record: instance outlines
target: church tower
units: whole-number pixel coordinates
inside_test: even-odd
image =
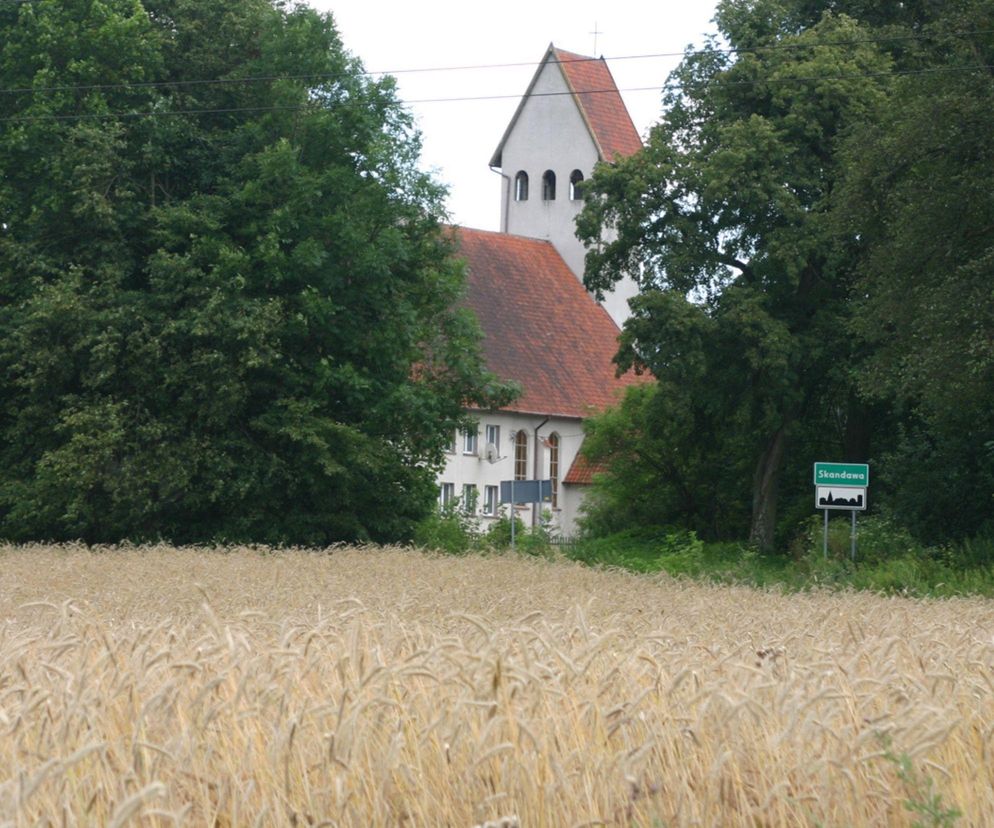
[[[583,276],[585,249],[575,235],[575,220],[583,205],[583,185],[598,162],[607,162],[636,153],[643,146],[604,58],[596,59],[565,51],[550,45],[489,164],[502,174],[501,231],[507,233],[550,241],[580,281]],[[626,279],[601,303],[619,327],[629,315],[627,300],[637,292],[634,283]]]

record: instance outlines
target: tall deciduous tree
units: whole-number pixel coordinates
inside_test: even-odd
[[[39,0],[0,6],[0,411],[0,534],[13,538],[240,540],[298,543],[402,538],[433,501],[433,469],[466,404],[487,407],[507,393],[481,369],[476,323],[455,307],[463,278],[443,234],[441,189],[416,168],[419,140],[388,79],[373,81],[343,48],[330,18],[303,7],[264,0]]]
[[[884,459],[881,478],[900,482],[892,487],[891,502],[903,522],[931,541],[966,536],[994,527],[994,234],[994,167],[991,144],[994,127],[994,9],[989,2],[958,0],[944,4],[940,15],[922,27],[918,58],[925,71],[900,77],[878,120],[852,137],[846,154],[847,182],[837,195],[844,232],[859,240],[862,249],[853,330],[868,345],[859,376],[861,392],[901,411],[900,439]]]
[[[787,457],[806,500],[810,493],[809,464],[823,452],[865,460],[864,414],[851,389],[848,373],[856,346],[845,327],[852,258],[830,222],[832,195],[840,176],[839,152],[845,135],[879,107],[890,60],[853,18],[825,13],[811,26],[799,25],[796,5],[772,0],[720,2],[715,20],[723,38],[738,54],[716,47],[688,54],[667,85],[663,115],[642,153],[598,171],[587,191],[592,194],[578,223],[580,236],[594,246],[587,259],[587,285],[605,290],[627,273],[642,287],[623,337],[620,364],[647,366],[660,380],[660,394],[678,390],[683,420],[695,427],[673,432],[674,451],[691,458],[700,442],[723,446],[725,457],[706,451],[694,478],[719,480],[726,469],[748,467],[747,480],[724,496],[735,499],[751,489],[750,539],[763,548],[773,544],[782,471]],[[661,475],[666,485],[686,485],[678,470]],[[617,240],[597,247],[607,228],[615,228]]]

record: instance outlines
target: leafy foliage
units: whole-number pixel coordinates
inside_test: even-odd
[[[40,0],[0,6],[0,86],[29,90],[0,100],[0,411],[0,533],[10,538],[167,539],[185,542],[212,538],[287,543],[406,538],[434,500],[433,471],[466,403],[485,407],[506,398],[506,391],[482,371],[475,321],[453,308],[463,279],[442,229],[441,189],[416,169],[419,140],[388,79],[370,80],[340,43],[331,19],[305,7],[255,0],[216,4],[182,0]]]
[[[423,518],[415,527],[413,541],[416,545],[425,549],[458,555],[473,552],[481,553],[506,550],[512,547],[512,519],[514,523],[514,550],[528,555],[547,556],[552,555],[552,536],[545,516],[538,526],[527,528],[519,515],[509,516],[507,506],[502,506],[497,520],[488,520],[485,529],[473,510],[468,510],[458,497]]]
[[[868,347],[859,377],[861,391],[902,411],[901,426],[881,468],[897,481],[890,498],[902,521],[926,538],[961,537],[993,529],[994,461],[989,445],[994,433],[994,298],[991,276],[994,271],[994,170],[990,162],[990,136],[994,130],[994,36],[994,13],[988,3],[953,3],[925,32],[931,34],[922,50],[922,60],[939,71],[901,77],[877,121],[858,132],[848,149],[846,186],[840,190],[839,220],[843,228],[861,240],[860,280],[855,302],[854,329]]]
[[[735,57],[717,48],[689,53],[668,83],[663,116],[642,153],[595,174],[590,190],[594,193],[578,224],[581,236],[592,243],[613,227],[617,239],[588,253],[586,282],[603,291],[627,273],[642,287],[623,337],[620,365],[646,367],[659,379],[665,417],[678,408],[678,425],[668,437],[672,451],[693,461],[700,443],[710,443],[694,469],[714,489],[729,466],[752,483],[724,495],[741,501],[729,511],[738,514],[751,494],[750,539],[767,549],[774,541],[781,470],[791,449],[804,447],[790,462],[809,465],[819,447],[846,443],[847,429],[863,415],[850,396],[845,369],[854,347],[845,329],[850,272],[847,258],[829,220],[832,192],[840,175],[839,152],[846,133],[877,107],[884,96],[876,76],[888,69],[889,59],[866,41],[866,30],[849,17],[826,15],[808,29],[794,30],[784,3],[720,3],[716,21],[730,46],[747,50]],[[712,503],[702,507],[705,522],[735,532]],[[679,486],[680,478],[664,471],[665,486]],[[855,44],[846,50],[824,45],[842,40]],[[853,444],[846,452],[858,456],[867,447]],[[681,519],[670,510],[663,520]]]
[[[589,244],[586,283],[603,291],[628,274],[642,287],[623,335],[618,364],[649,369],[659,381],[655,390],[641,390],[591,425],[590,455],[613,471],[602,476],[587,527],[599,534],[646,521],[683,525],[710,539],[744,537],[743,516],[749,514],[748,539],[763,549],[784,548],[810,511],[810,463],[827,458],[874,463],[873,497],[919,537],[932,543],[990,533],[994,493],[994,319],[990,277],[994,263],[994,183],[990,161],[994,50],[990,4],[976,0],[884,4],[847,0],[724,0],[715,17],[724,45],[689,53],[667,83],[663,116],[642,153],[596,172],[577,228]]]

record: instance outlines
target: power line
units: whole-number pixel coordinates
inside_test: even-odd
[[[314,107],[300,104],[300,106],[271,106],[162,110],[133,112],[90,113],[67,115],[12,116],[0,118],[0,123],[23,123],[43,121],[98,120],[188,115],[283,111],[305,111]],[[849,80],[878,77],[888,77],[963,72],[994,71],[994,64],[977,64],[969,66],[935,67],[913,70],[901,70],[833,75],[753,79],[736,81],[722,80],[711,81],[711,85],[722,86],[747,86],[799,83],[822,82],[828,80]],[[492,95],[425,98],[402,101],[404,105],[415,104],[487,101],[521,98],[521,94],[500,94]],[[616,94],[620,92],[661,92],[661,86],[611,88],[581,91],[575,94]],[[573,95],[573,91],[532,93],[531,98]]]
[[[0,123],[21,122],[87,120],[97,120],[163,117],[186,115],[241,113],[250,112],[295,111],[304,111],[313,107],[305,106],[260,106],[258,107],[242,107],[147,111],[141,112],[126,112],[94,113],[67,115],[16,116],[0,118]]]
[[[719,79],[704,84],[710,86],[753,86],[767,84],[800,83],[818,82],[829,80],[843,80],[895,76],[916,75],[951,72],[974,72],[994,69],[994,64],[977,64],[969,66],[945,67],[934,67],[915,70],[899,70],[837,75],[824,75],[804,77],[766,78],[734,81]],[[523,97],[519,94],[507,95],[492,95],[415,99],[404,102],[410,104],[496,100]],[[577,95],[596,94],[608,94],[620,92],[635,92],[662,91],[662,86],[657,85],[646,87],[630,87],[615,89],[581,90],[576,92]],[[532,93],[530,97],[573,95],[573,90],[562,92]]]
[[[798,50],[825,47],[844,47],[869,43],[910,41],[950,37],[962,38],[980,35],[994,34],[994,29],[861,38],[840,41],[828,41],[800,44],[776,44],[765,46],[734,48],[713,48],[672,52],[665,52],[621,55],[604,58],[582,56],[548,62],[562,64],[594,62],[603,60],[613,62],[722,54],[755,54],[769,51]],[[241,78],[216,78],[162,81],[106,83],[102,84],[69,84],[40,87],[0,88],[0,94],[22,94],[61,91],[98,91],[120,89],[139,89],[209,85],[227,85],[284,80],[317,80],[338,78],[338,73],[308,73],[253,76]],[[362,74],[372,76],[471,71],[528,67],[537,67],[542,61],[519,62],[404,68],[392,70],[363,70]],[[0,0],[0,2],[29,2],[32,0]]]
[[[825,47],[853,46],[869,43],[914,41],[950,37],[962,38],[980,35],[994,34],[994,29],[860,38],[838,41],[823,41],[811,43],[788,43],[749,47],[721,47],[687,50],[676,52],[645,53],[602,57],[583,56],[564,60],[554,60],[548,62],[561,64],[603,61],[610,62],[679,57],[692,57],[715,54],[749,54],[769,51],[798,50]],[[540,65],[541,61],[527,61],[504,63],[476,64],[369,71],[364,72],[371,75],[398,75],[402,74],[532,67]]]

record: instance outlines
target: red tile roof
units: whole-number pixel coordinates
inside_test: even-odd
[[[642,148],[642,143],[604,58],[595,58],[561,50],[551,43],[490,161],[491,166],[502,167],[502,154],[504,146],[539,77],[548,63],[557,64],[599,153],[599,160],[609,162],[635,153]]]
[[[609,161],[634,154],[642,148],[641,140],[618,90],[610,70],[603,58],[596,59],[549,46],[551,51],[558,62],[583,116],[597,145],[602,160]]]
[[[513,235],[465,228],[453,228],[468,267],[466,303],[476,312],[484,334],[483,350],[488,367],[504,380],[515,380],[522,386],[522,395],[506,409],[510,411],[581,418],[616,401],[625,387],[649,379],[632,373],[616,378],[612,359],[617,350],[619,329],[608,314],[587,292],[550,242]]]
[[[578,453],[575,458],[567,474],[563,479],[563,484],[592,484],[594,474],[601,473],[608,470],[606,465],[599,463],[593,463],[585,458],[582,453]]]

